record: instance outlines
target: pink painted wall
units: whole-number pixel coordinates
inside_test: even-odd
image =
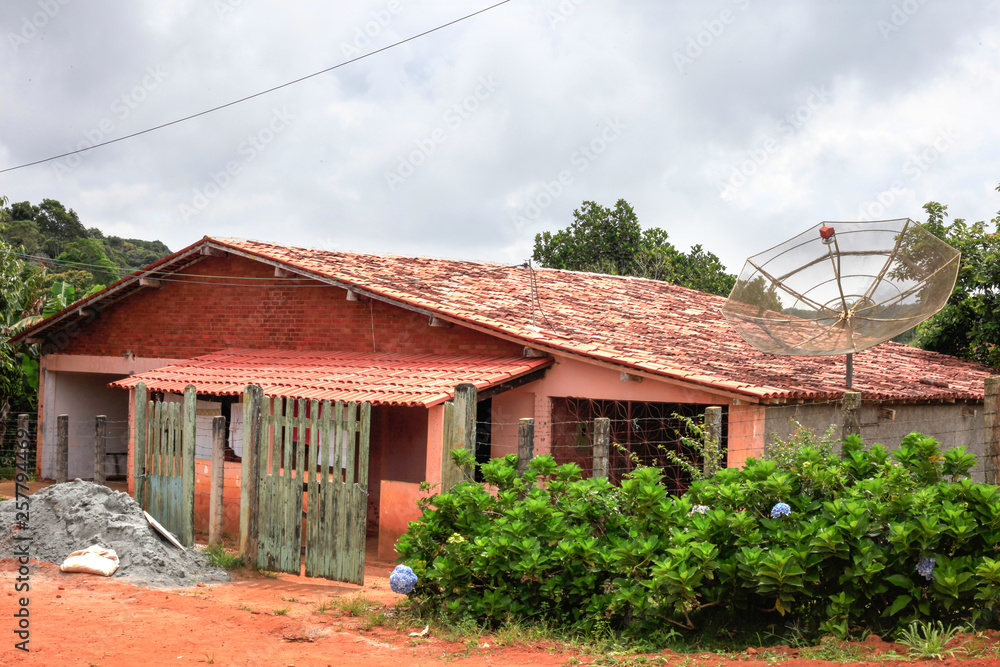
[[[396,560],[395,542],[407,531],[409,522],[420,518],[421,512],[417,504],[420,499],[433,494],[433,492],[420,491],[419,484],[386,480],[382,480],[380,494],[382,500],[380,504],[378,548],[379,560]]]
[[[748,457],[758,458],[763,454],[765,441],[765,406],[761,405],[739,403],[730,407],[729,418],[729,444],[727,466],[731,468],[742,466]]]
[[[621,371],[590,364],[564,357],[556,357],[556,364],[548,370],[542,380],[528,385],[534,393],[551,397],[576,397],[605,400],[659,402],[670,403],[697,403],[709,405],[722,405],[730,401],[726,394],[693,388],[678,382],[647,378],[640,381],[621,381]]]
[[[433,485],[442,483],[442,449],[444,404],[431,407],[428,411],[427,437],[424,480]]]
[[[491,458],[499,458],[509,454],[516,454],[518,447],[518,419],[530,417],[534,414],[535,396],[533,392],[517,390],[498,395],[493,398],[492,409],[492,417]]]

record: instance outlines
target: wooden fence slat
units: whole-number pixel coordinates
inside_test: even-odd
[[[518,450],[517,471],[519,476],[523,476],[526,472],[529,461],[533,458],[534,446],[533,438],[534,434],[534,418],[520,418],[518,424]]]
[[[102,485],[106,484],[106,464],[107,442],[107,417],[104,415],[100,415],[95,418],[94,464],[94,483]]]
[[[710,406],[705,409],[704,417],[706,437],[706,450],[703,454],[703,477],[708,478],[716,474],[721,462],[720,455],[722,444],[722,427],[723,409],[719,406]]]
[[[850,435],[860,435],[860,416],[861,400],[862,396],[860,392],[845,392],[843,396],[842,408],[843,414],[842,439]]]
[[[330,438],[330,426],[333,415],[333,404],[328,400],[324,400],[321,407],[319,435],[320,491],[316,499],[317,507],[317,531],[315,555],[314,561],[316,576],[326,576],[326,560],[330,542],[327,528],[329,512],[327,499],[330,495],[331,481],[329,470],[331,465]]]
[[[333,439],[333,448],[331,465],[332,469],[330,485],[327,490],[325,527],[326,547],[324,551],[324,566],[323,570],[327,576],[336,576],[336,563],[339,556],[340,537],[334,528],[338,519],[336,509],[339,505],[339,501],[342,484],[342,465],[344,432],[343,421],[345,405],[342,401],[336,401],[334,408],[332,425]]]
[[[163,435],[163,421],[164,403],[155,401],[153,426],[153,447],[152,452],[154,457],[150,482],[150,512],[154,517],[163,516],[162,499],[162,486],[160,478],[163,474],[165,464],[162,447]]]
[[[226,420],[224,416],[215,416],[212,421],[212,444],[209,513],[209,521],[208,540],[209,546],[219,546],[221,542],[223,518],[224,482],[225,471],[224,450],[225,446]]]
[[[166,436],[163,449],[164,464],[161,470],[161,474],[166,477],[172,477],[175,473],[174,462],[174,449],[176,434],[176,407],[177,403],[170,403],[165,406],[164,415],[166,427]]]
[[[593,457],[593,469],[592,476],[595,478],[607,478],[609,466],[610,432],[610,418],[596,418],[594,422]]]
[[[140,507],[146,507],[145,493],[146,489],[146,463],[147,437],[147,405],[148,395],[146,385],[141,382],[135,386],[135,413],[133,455],[133,495]]]
[[[57,416],[56,441],[56,483],[66,483],[68,480],[68,431],[69,416],[65,414]]]
[[[179,541],[186,547],[194,547],[194,521],[195,477],[196,467],[195,462],[197,430],[197,388],[189,383],[185,389],[184,398],[183,417],[182,449],[178,466],[178,474],[181,478],[183,517],[181,524],[183,528],[183,537],[178,536]]]
[[[463,383],[456,386],[454,392],[454,410],[456,446],[475,454],[477,399],[478,392],[476,386],[470,383]],[[452,480],[452,486],[461,482],[473,479],[472,470],[467,466],[455,466],[452,472],[456,475]]]
[[[337,522],[338,556],[335,568],[337,578],[343,580],[347,574],[353,542],[348,528],[351,500],[351,491],[355,477],[355,428],[356,402],[352,401],[347,404],[344,416],[343,439],[346,456],[346,467],[344,471],[344,480],[340,488],[340,495],[337,507]]]
[[[262,424],[263,392],[258,385],[247,386],[244,396],[243,448],[242,453],[246,459],[241,480],[241,554],[247,563],[258,563],[259,517],[259,482],[261,469],[260,458],[261,440],[267,440],[261,436],[263,432]]]
[[[267,500],[266,506],[260,508],[261,519],[264,530],[262,530],[263,538],[261,556],[264,560],[262,567],[269,567],[275,547],[276,528],[274,519],[274,515],[278,510],[279,495],[278,478],[281,462],[284,401],[277,397],[271,399],[271,411],[268,418],[270,440],[263,444],[262,459],[269,462],[269,466],[265,472],[263,480],[266,485],[266,491],[263,495]]]
[[[266,522],[266,543],[267,549],[262,554],[266,560],[267,567],[272,567],[273,560],[277,542],[278,531],[275,518],[280,508],[280,476],[284,423],[284,402],[282,398],[274,397],[271,402],[271,411],[269,417],[269,430],[271,434],[271,438],[269,442],[263,445],[262,457],[268,457],[269,467],[264,479],[267,485],[267,506],[260,509],[262,520]]]
[[[305,485],[306,434],[310,427],[310,421],[306,415],[307,400],[299,399],[299,426],[295,465],[294,492],[295,498],[293,523],[292,523],[294,539],[291,545],[293,552],[290,558],[289,567],[295,570],[296,575],[300,572],[300,568],[303,540],[303,504]]]
[[[358,482],[366,492],[368,490],[369,478],[369,453],[370,437],[371,405],[368,401],[360,404],[359,456],[358,467]]]
[[[456,467],[452,461],[451,450],[456,447],[455,424],[454,413],[455,407],[453,401],[446,401],[443,405],[442,434],[441,489],[442,494],[450,491],[457,476],[455,472]]]
[[[283,569],[286,556],[286,540],[288,508],[291,502],[288,480],[293,465],[294,447],[294,399],[286,398],[284,402],[284,413],[282,419],[282,439],[281,460],[276,479],[278,484],[279,502],[273,515],[276,531],[276,569]]]
[[[345,418],[345,436],[344,440],[346,449],[346,467],[344,480],[346,484],[353,484],[356,479],[355,469],[356,461],[356,451],[357,403],[353,401],[348,403]]]

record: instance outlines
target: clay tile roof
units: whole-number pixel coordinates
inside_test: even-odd
[[[655,280],[548,269],[416,257],[382,256],[290,247],[256,241],[206,238],[204,242],[381,298],[425,310],[441,318],[553,352],[569,354],[634,371],[681,380],[702,386],[770,401],[838,398],[845,390],[844,357],[795,357],[762,354],[748,345],[729,327],[719,311],[725,299]],[[918,401],[979,400],[984,396],[983,381],[992,371],[981,365],[887,341],[854,356],[854,389],[869,398]]]
[[[271,396],[338,401],[368,401],[373,404],[423,406],[428,407],[452,399],[456,385],[468,382],[481,391],[518,378],[551,365],[553,358],[488,357],[470,356],[303,352],[272,350],[227,349],[223,351],[186,360],[111,383],[112,387],[131,388],[142,382],[152,391],[182,393],[188,384],[194,384],[202,395],[239,395],[248,384],[258,384]]]

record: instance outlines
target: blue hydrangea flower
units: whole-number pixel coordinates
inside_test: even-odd
[[[706,514],[710,509],[710,507],[705,505],[699,505],[695,504],[689,512],[689,516],[695,514]]]
[[[414,588],[418,580],[418,578],[410,567],[401,564],[396,566],[389,578],[391,590],[397,593],[404,594],[409,594]]]
[[[937,561],[933,558],[925,557],[921,557],[916,565],[916,569],[919,574],[929,581],[933,580],[933,571]]]
[[[788,504],[783,502],[780,502],[774,505],[770,513],[771,518],[777,518],[789,515],[791,512],[791,508]]]

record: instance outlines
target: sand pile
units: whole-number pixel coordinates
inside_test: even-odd
[[[29,535],[29,554],[31,558],[61,564],[69,553],[95,544],[115,550],[120,560],[120,567],[114,575],[136,585],[154,588],[174,588],[191,586],[198,582],[215,583],[229,580],[226,571],[209,565],[203,555],[193,549],[181,550],[172,545],[150,526],[138,504],[130,495],[89,482],[77,480],[70,483],[53,485],[30,495],[30,514],[27,530],[18,532],[18,536]],[[15,522],[15,499],[0,502],[0,557],[8,558],[13,556],[14,543],[11,539]]]

